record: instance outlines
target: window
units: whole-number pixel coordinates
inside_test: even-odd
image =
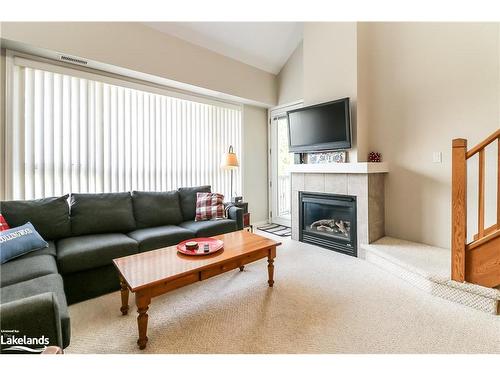
[[[230,189],[230,173],[220,168],[221,156],[232,144],[235,150],[241,150],[241,107],[170,92],[144,85],[22,58],[14,57],[12,65],[12,91],[11,120],[7,131],[6,194],[9,199],[29,199],[81,192],[112,192],[136,190],[157,191],[171,190],[183,186],[212,185],[212,189],[228,196]],[[234,191],[241,192],[241,179],[239,171],[235,171]]]

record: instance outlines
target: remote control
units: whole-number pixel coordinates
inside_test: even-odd
[[[204,252],[209,252],[210,250],[209,244],[204,244]]]

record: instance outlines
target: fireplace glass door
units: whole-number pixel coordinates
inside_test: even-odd
[[[300,228],[299,239],[302,241],[312,243],[351,255],[356,255],[356,245],[357,241],[356,232],[356,197],[328,194],[300,192],[299,196],[299,222]]]
[[[304,208],[303,230],[310,233],[314,233],[334,237],[341,240],[351,241],[351,208],[337,204],[333,205],[321,203],[309,202],[304,203]]]

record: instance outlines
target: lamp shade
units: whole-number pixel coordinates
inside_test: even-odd
[[[233,150],[233,146],[230,146],[228,152],[223,155],[221,163],[221,167],[227,169],[235,169],[239,167],[239,162],[237,157]]]

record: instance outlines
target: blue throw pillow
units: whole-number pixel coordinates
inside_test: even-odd
[[[48,243],[40,236],[31,223],[28,222],[24,225],[0,232],[0,254],[1,264],[30,252],[48,247]]]

